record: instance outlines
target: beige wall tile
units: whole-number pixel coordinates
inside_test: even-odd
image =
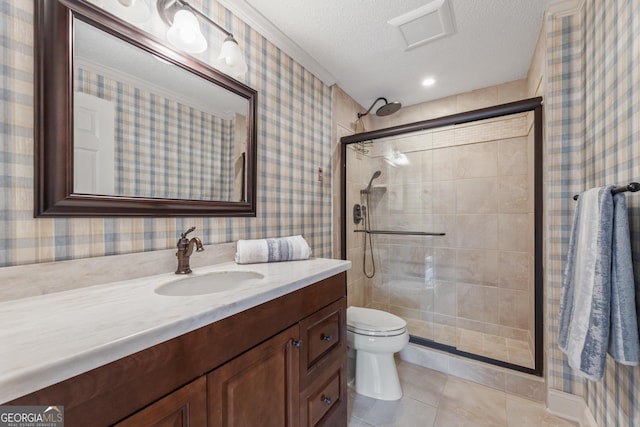
[[[458,151],[454,147],[442,148],[432,150],[433,166],[433,181],[451,180],[456,178],[455,169],[457,162],[457,157]]]
[[[528,137],[521,137],[499,141],[498,168],[500,176],[509,175],[527,175],[529,167],[528,152],[529,152],[528,141]]]
[[[489,334],[500,335],[500,326],[496,324],[462,318],[456,318],[456,324],[458,328]]]
[[[457,315],[463,318],[490,323],[498,323],[499,292],[498,288],[482,286],[462,284],[458,283],[456,287],[457,291],[457,298],[456,302],[457,306]]]
[[[457,274],[457,264],[456,260],[457,256],[457,249],[449,248],[435,247],[433,251],[434,276],[437,281],[455,281]]]
[[[530,257],[529,253],[523,252],[512,252],[500,251],[498,257],[499,287],[525,291],[530,290],[530,266],[529,261]]]
[[[467,249],[497,249],[498,245],[498,219],[496,215],[456,215],[457,247]]]
[[[434,118],[442,117],[460,112],[457,108],[457,101],[456,96],[451,96],[449,97],[443,98],[433,101],[421,104],[422,106],[421,110],[422,114],[423,120],[426,120]]]
[[[499,324],[507,326],[522,329],[528,329],[528,318],[530,299],[528,292],[506,289],[499,289]]]
[[[483,108],[498,104],[498,90],[496,86],[486,88],[480,89],[458,95],[457,96],[457,107],[459,112],[475,110],[476,109]]]
[[[498,211],[502,213],[525,213],[530,212],[531,206],[530,202],[533,198],[533,194],[530,190],[528,175],[521,175],[515,176],[501,177],[498,186]]]
[[[445,281],[437,281],[434,290],[434,307],[433,311],[436,313],[448,316],[456,316],[456,287],[454,283]]]
[[[527,89],[528,91],[527,83],[528,83],[526,79],[520,79],[498,85],[497,88],[498,93],[497,95],[498,99],[498,103],[502,104],[503,103],[513,102],[527,98]]]
[[[366,302],[364,290],[364,281],[365,280],[361,279],[347,285],[347,306],[358,306],[362,307],[366,306]]]
[[[455,214],[457,209],[456,204],[456,189],[457,181],[450,180],[452,181],[434,181],[432,184],[432,212],[440,214],[444,213],[451,214]]]
[[[456,159],[455,174],[455,178],[471,178],[494,177],[498,175],[498,142],[492,142],[473,144],[457,147],[455,149],[457,153]]]
[[[455,185],[457,213],[494,213],[498,211],[499,192],[498,180],[495,176],[491,178],[481,178],[457,180]]]
[[[473,284],[477,284],[495,286],[497,285],[500,272],[498,258],[498,252],[494,250],[472,250],[459,249],[457,252],[456,270],[457,274],[456,278],[458,282]]]
[[[525,252],[529,251],[529,228],[530,230],[528,214],[501,214],[499,218],[498,233],[499,231],[499,246],[500,250]]]
[[[431,216],[431,229],[430,231],[438,233],[445,233],[445,236],[438,236],[430,237],[432,245],[435,247],[445,247],[454,248],[458,246],[457,241],[458,229],[456,223],[456,215],[435,214]]]

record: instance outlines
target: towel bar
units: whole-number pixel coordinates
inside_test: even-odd
[[[363,232],[369,234],[379,234],[402,235],[406,235],[427,236],[443,236],[447,234],[443,233],[431,232],[409,231],[402,231],[380,230],[361,230],[357,229],[359,230],[354,230],[354,232]]]
[[[636,182],[632,182],[628,184],[629,185],[614,188],[611,192],[613,193],[611,194],[616,194],[622,192],[635,192],[640,191],[640,183]],[[573,196],[573,200],[578,200],[579,196],[577,194]]]

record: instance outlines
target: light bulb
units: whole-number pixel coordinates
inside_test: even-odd
[[[181,9],[176,12],[173,23],[167,32],[167,39],[177,48],[190,53],[200,53],[207,49],[207,42],[200,30],[200,26],[196,17],[193,13],[186,9]]]
[[[241,77],[244,76],[248,69],[241,50],[235,39],[230,35],[225,40],[221,48],[217,61],[217,68],[224,72],[233,76]]]

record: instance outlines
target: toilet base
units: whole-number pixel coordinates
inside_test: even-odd
[[[393,353],[373,353],[357,350],[356,357],[355,391],[359,394],[369,397],[382,400],[398,400],[403,396],[402,392]]]

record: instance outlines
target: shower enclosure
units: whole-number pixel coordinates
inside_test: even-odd
[[[405,318],[413,342],[537,375],[542,375],[542,314],[541,99],[537,98],[476,111],[358,134],[342,138],[343,171],[342,178],[342,255],[354,263],[348,278],[351,304],[381,309]]]

